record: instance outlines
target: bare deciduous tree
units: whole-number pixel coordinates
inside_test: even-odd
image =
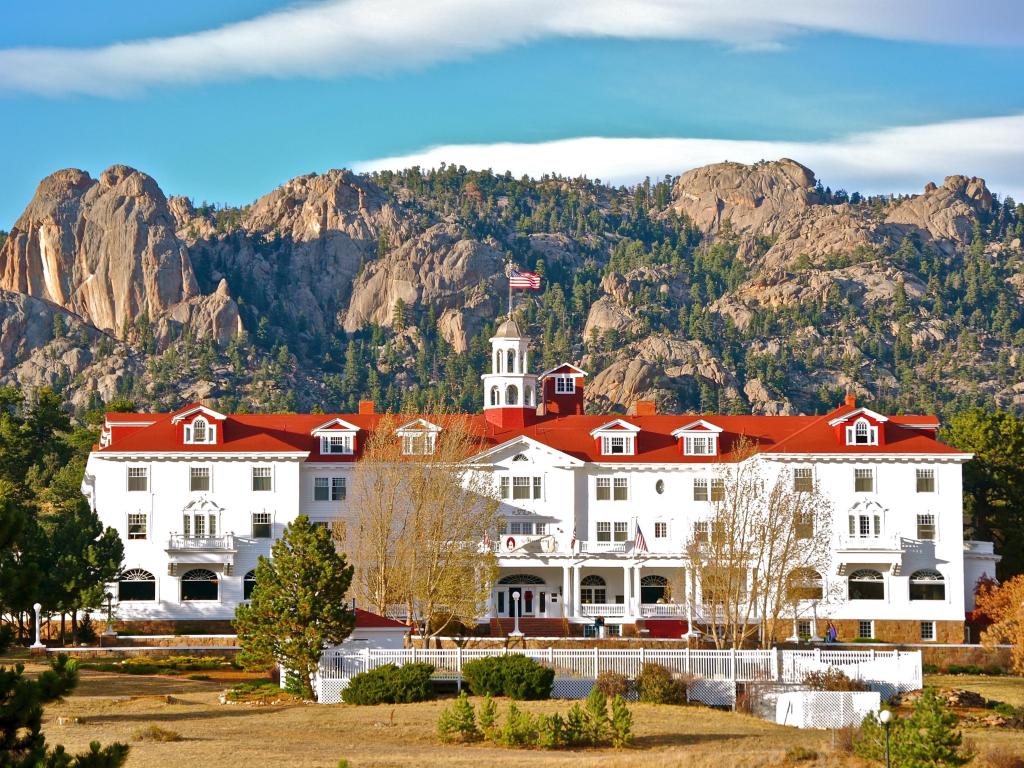
[[[397,605],[405,615],[417,621],[425,643],[460,623],[474,623],[486,600],[497,569],[495,555],[481,545],[486,533],[495,529],[499,504],[488,474],[469,469],[464,460],[485,448],[471,418],[458,414],[443,414],[424,419],[384,415],[364,443],[353,472],[347,515],[335,526],[335,534],[356,567],[355,589],[360,598],[382,614],[394,613]]]
[[[832,514],[830,502],[809,479],[798,484],[790,467],[761,458],[745,440],[736,449],[738,461],[720,464],[710,485],[711,517],[698,525],[688,547],[691,572],[700,585],[702,598],[699,620],[717,648],[738,647],[757,641],[767,648],[786,627],[784,623],[809,614],[813,606],[824,599],[822,575],[829,565]]]

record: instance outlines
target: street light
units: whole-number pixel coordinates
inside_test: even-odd
[[[30,647],[33,649],[43,649],[45,647],[40,638],[40,612],[42,607],[40,603],[37,602],[33,605],[35,617],[35,642]]]
[[[890,710],[882,710],[879,714],[879,720],[883,725],[885,732],[885,762],[886,768],[890,768],[890,724],[892,717]]]
[[[514,614],[514,629],[509,635],[513,637],[522,637],[523,635],[519,628],[519,617],[520,590],[515,590],[512,595],[514,606],[513,610]]]
[[[106,601],[107,617],[107,621],[105,630],[103,634],[108,637],[116,636],[116,633],[113,628],[112,623],[112,606],[111,604],[114,596],[111,592],[107,592],[104,596]]]

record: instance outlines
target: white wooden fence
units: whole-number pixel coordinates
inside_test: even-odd
[[[827,651],[650,649],[641,647],[634,649],[505,649],[501,648],[479,649],[364,649],[357,651],[334,649],[326,651],[321,660],[317,683],[318,700],[323,703],[338,703],[342,690],[353,675],[388,664],[429,663],[435,667],[434,679],[461,682],[463,665],[475,659],[515,653],[524,655],[556,671],[554,694],[582,691],[579,681],[594,681],[601,672],[612,671],[634,678],[645,663],[657,663],[675,672],[689,674],[700,679],[729,682],[769,681],[800,683],[808,673],[832,667],[839,668],[850,677],[882,687],[885,693],[919,689],[921,685],[921,651]]]

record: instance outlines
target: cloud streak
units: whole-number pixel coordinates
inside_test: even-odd
[[[615,184],[630,184],[649,176],[655,179],[709,163],[727,160],[748,163],[787,156],[811,167],[826,185],[869,194],[919,192],[925,183],[956,173],[984,177],[992,190],[1024,201],[1024,114],[891,128],[820,142],[797,142],[686,138],[621,138],[583,137],[536,143],[500,143],[439,146],[404,155],[378,158],[354,164],[358,172],[419,166],[430,169],[444,163],[537,177],[547,173],[595,178]]]
[[[989,0],[983,11],[959,0],[782,0],[759,3],[746,0],[522,0],[330,0],[287,8],[248,20],[188,35],[132,41],[94,48],[26,47],[0,50],[0,90],[51,95],[79,94],[121,97],[153,86],[255,78],[330,77],[400,70],[468,57],[549,38],[593,38],[694,40],[713,41],[744,50],[772,50],[797,34],[835,32],[882,39],[965,45],[1024,45],[1024,7],[1016,0]]]

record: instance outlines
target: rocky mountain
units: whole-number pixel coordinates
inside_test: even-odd
[[[123,396],[149,407],[170,407],[187,398],[215,398],[231,408],[349,408],[366,396],[389,408],[422,407],[433,401],[475,410],[489,335],[506,302],[505,258],[544,273],[544,291],[517,296],[516,312],[539,348],[538,365],[570,359],[589,371],[588,407],[596,411],[624,410],[636,400],[654,398],[665,408],[790,413],[822,411],[845,389],[888,409],[947,411],[977,402],[1024,410],[1024,252],[1024,207],[991,194],[981,179],[953,175],[911,197],[867,197],[824,188],[810,169],[786,159],[750,165],[723,162],[627,189],[553,176],[535,180],[447,167],[426,174],[418,169],[361,176],[344,170],[297,177],[245,207],[220,208],[164,195],[151,176],[117,165],[94,178],[73,168],[46,177],[0,247],[0,381],[27,388],[52,385],[80,409]]]

